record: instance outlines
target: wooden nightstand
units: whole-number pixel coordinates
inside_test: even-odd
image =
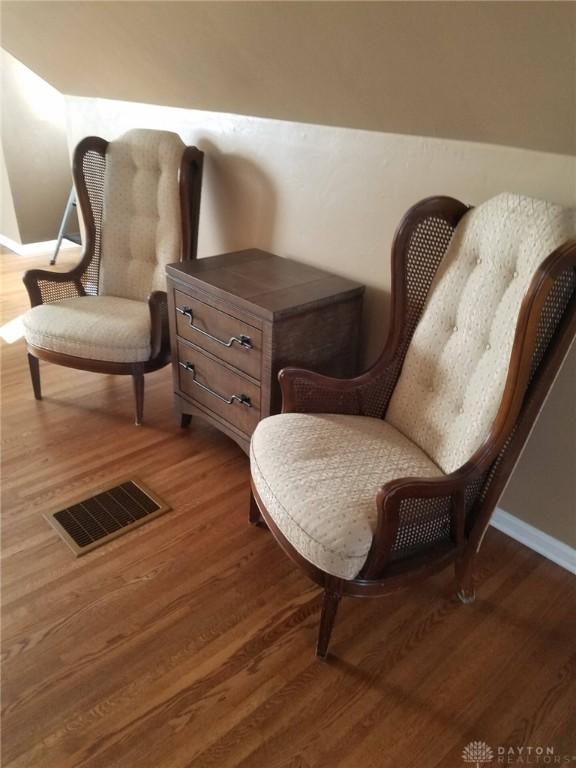
[[[203,416],[248,451],[251,434],[260,419],[280,411],[281,397],[276,375],[285,366],[305,367],[328,375],[347,377],[357,373],[361,311],[364,286],[306,265],[259,250],[253,249],[168,265],[168,299],[175,405],[184,427],[193,415]]]

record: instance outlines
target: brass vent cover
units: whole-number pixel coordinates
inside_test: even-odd
[[[167,511],[171,508],[139,481],[131,480],[102,490],[92,496],[87,497],[56,512],[44,516],[78,557],[118,537]]]

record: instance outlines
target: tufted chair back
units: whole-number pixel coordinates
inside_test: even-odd
[[[102,210],[102,235],[99,294],[144,301],[153,290],[165,290],[165,265],[180,260],[182,232],[179,185],[178,181],[180,165],[185,146],[179,136],[171,132],[142,129],[134,129],[107,145]]]
[[[457,226],[445,256],[437,271],[427,301],[407,352],[402,370],[387,410],[386,420],[420,446],[444,472],[449,473],[463,465],[487,438],[503,396],[520,307],[537,268],[553,250],[576,234],[576,212],[541,201],[510,194],[501,194],[465,214]]]

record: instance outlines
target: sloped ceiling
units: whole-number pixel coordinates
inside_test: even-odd
[[[575,107],[576,11],[575,3],[499,2],[33,2],[2,2],[2,46],[64,94],[136,101],[382,131],[504,144],[562,153],[576,153]]]

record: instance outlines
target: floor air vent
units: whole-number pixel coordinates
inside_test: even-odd
[[[77,556],[81,555],[112,540],[160,515],[168,510],[169,506],[138,481],[131,480],[101,491],[94,495],[81,500],[61,510],[45,516],[46,518]]]

